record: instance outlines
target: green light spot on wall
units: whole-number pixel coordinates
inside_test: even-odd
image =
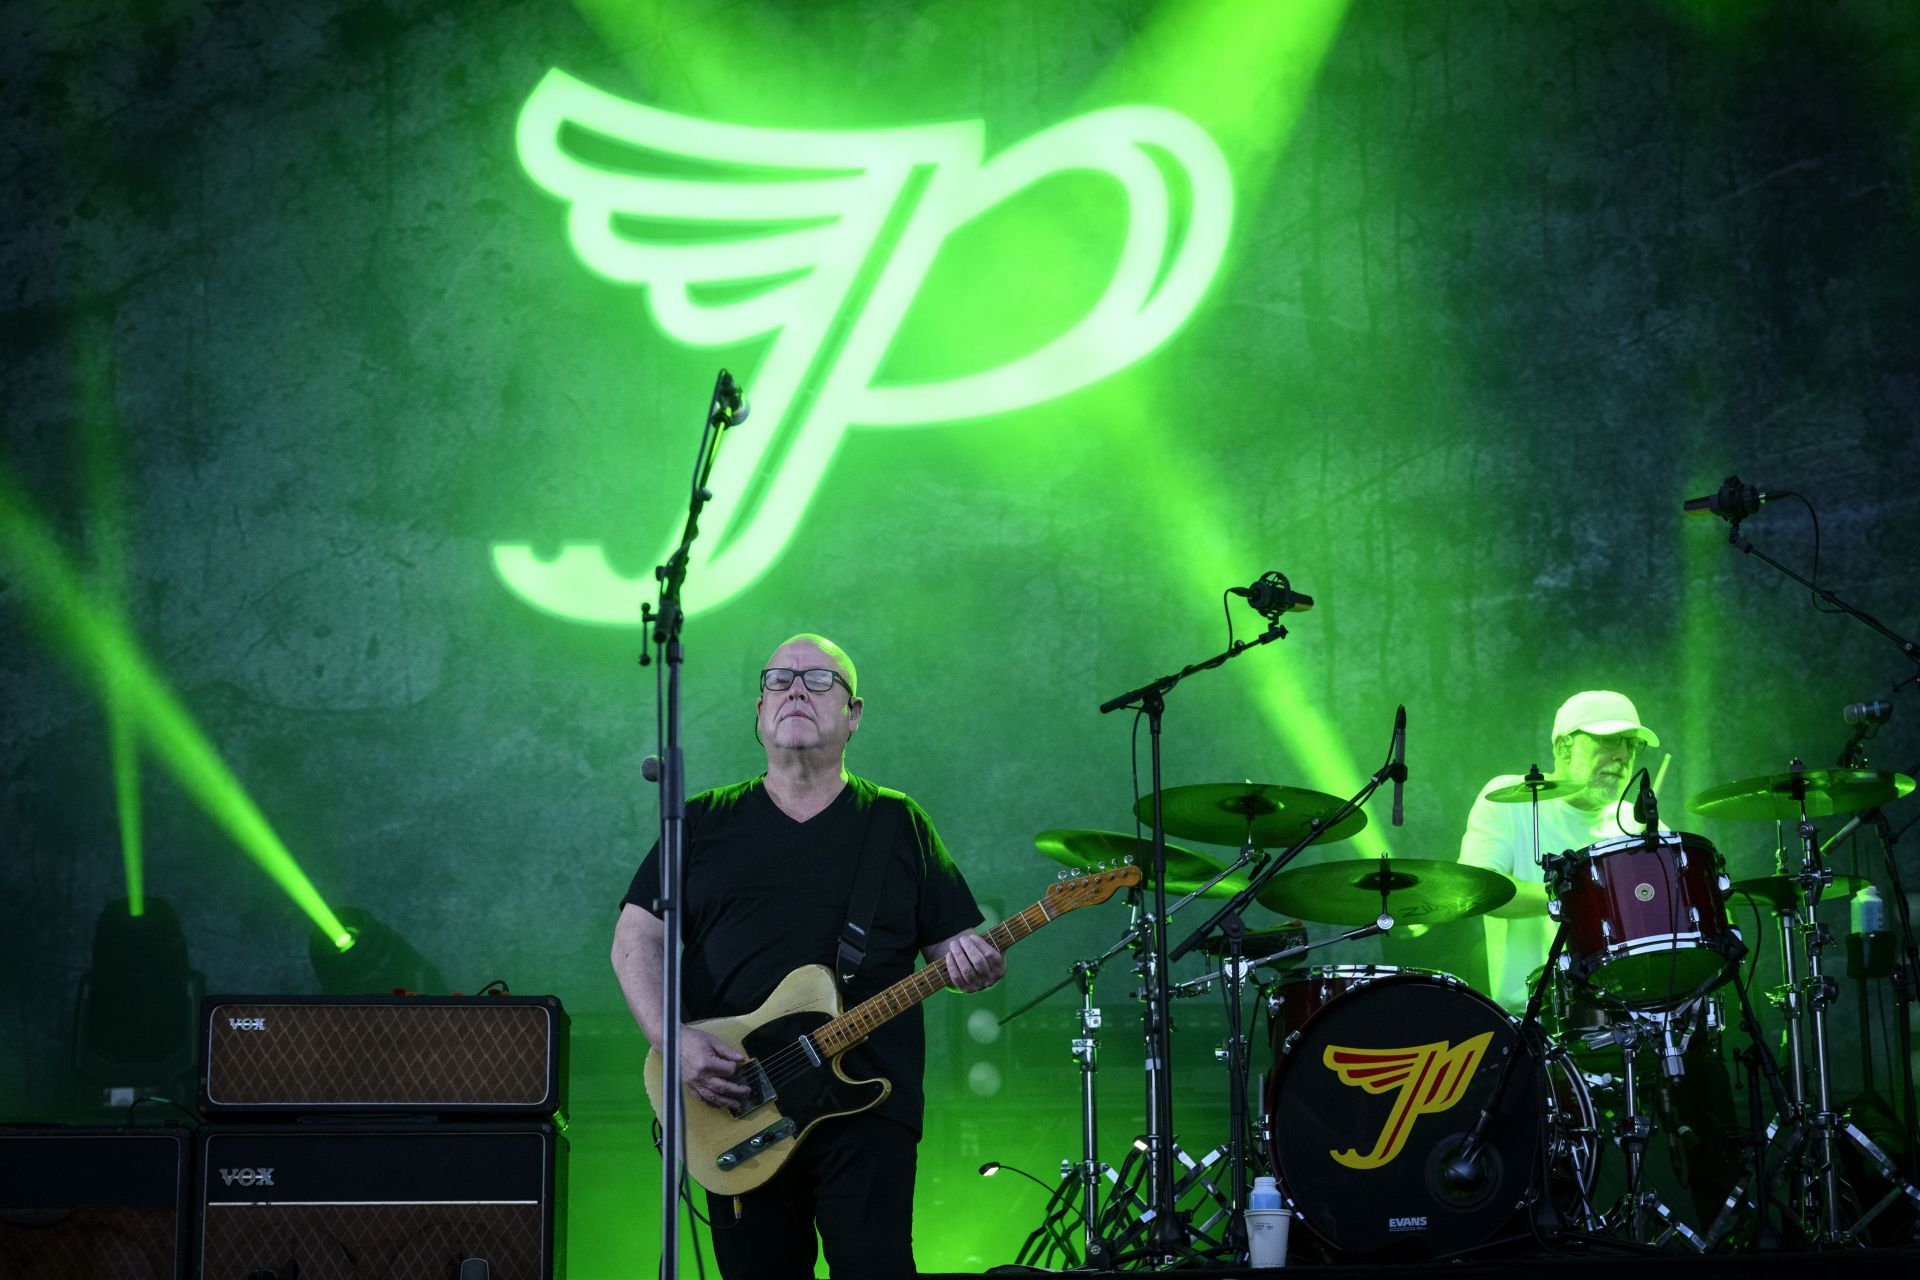
[[[756,422],[730,440],[714,472],[707,535],[696,548],[685,601],[690,613],[713,608],[753,584],[785,550],[848,428],[915,426],[989,417],[1042,403],[1091,385],[1143,358],[1168,341],[1190,317],[1221,263],[1231,223],[1232,181],[1220,150],[1202,128],[1163,106],[1118,106],[1081,114],[988,157],[979,120],[876,130],[803,131],[716,124],[622,99],[556,70],[549,73],[522,108],[517,137],[519,157],[532,181],[567,203],[570,242],[584,264],[610,281],[646,287],[651,316],[666,335],[691,347],[726,347],[772,338],[767,358],[749,379]],[[938,257],[957,234],[1049,180],[1090,174],[1126,212],[1125,229],[1100,288],[1081,313],[1023,353],[935,380],[889,381],[882,368]],[[652,581],[616,573],[599,542],[569,541],[549,560],[524,541],[495,543],[492,563],[508,587],[535,608],[578,622],[635,626]],[[1021,261],[980,264],[1014,278],[1048,272],[1046,257],[1029,250]],[[703,173],[697,178],[661,174],[662,158]],[[647,226],[672,223],[682,234],[647,234]]]

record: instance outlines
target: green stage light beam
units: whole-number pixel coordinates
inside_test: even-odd
[[[1161,5],[1146,28],[1083,102],[1136,99],[1165,104],[1194,120],[1217,141],[1227,156],[1242,205],[1257,201],[1295,129],[1348,8],[1348,0],[1308,0],[1280,6],[1265,0],[1179,0]],[[1255,691],[1260,712],[1310,786],[1344,797],[1372,772],[1360,768],[1330,720],[1308,695],[1295,660],[1262,663]],[[1217,592],[1223,582],[1250,581],[1277,549],[1229,546],[1216,522],[1203,517],[1213,506],[1190,472],[1174,465],[1157,473],[1153,490],[1160,520],[1181,531],[1180,543],[1194,551],[1187,560],[1188,580],[1197,591]],[[1101,408],[1110,423],[1127,422],[1144,456],[1179,458],[1181,444],[1141,408],[1154,398],[1136,391],[1129,398],[1109,397]],[[1352,840],[1362,857],[1389,852],[1383,831],[1371,823]]]
[[[119,445],[111,322],[94,313],[82,318],[74,335],[75,365],[74,390],[86,481],[86,524],[95,567],[95,600],[115,617],[124,619],[127,596],[129,546],[126,502]],[[116,679],[102,690],[129,916],[139,917],[145,910],[141,792],[137,729],[127,712],[125,693]]]
[[[150,665],[120,617],[91,598],[82,574],[72,565],[11,475],[0,471],[0,554],[13,569],[14,587],[52,652],[64,661],[103,699],[118,697],[157,763],[174,777],[191,798],[283,889],[300,909],[343,950],[352,944],[349,934],[190,714]]]

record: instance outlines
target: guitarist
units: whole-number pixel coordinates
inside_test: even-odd
[[[863,715],[855,666],[844,650],[823,636],[802,633],[779,645],[760,674],[756,733],[768,758],[765,775],[689,798],[683,892],[682,1002],[687,1021],[752,1012],[791,970],[806,964],[836,965],[860,862],[877,858],[880,880],[863,962],[844,1000],[849,1007],[911,974],[917,958],[949,957],[953,983],[962,991],[981,991],[1004,975],[1003,955],[973,930],[984,920],[964,879],[924,813],[912,799],[846,772],[843,754]],[[892,1093],[873,1109],[822,1121],[772,1180],[742,1197],[707,1196],[716,1260],[726,1279],[812,1277],[816,1227],[835,1278],[912,1276],[911,1210],[922,1109],[923,1025],[918,1007],[880,1026],[844,1059],[849,1076],[888,1078]],[[634,876],[616,927],[611,960],[632,1013],[654,1046],[662,1042],[664,924],[654,911],[661,888],[658,843]],[[733,1076],[742,1054],[694,1027],[681,1028],[683,1082],[702,1103],[721,1107],[748,1094]]]

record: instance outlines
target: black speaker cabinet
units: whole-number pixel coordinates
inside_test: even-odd
[[[0,1276],[12,1280],[168,1280],[186,1276],[191,1137],[184,1129],[13,1129],[0,1129]]]
[[[569,1019],[555,997],[292,997],[213,995],[202,1001],[201,1108],[210,1117],[392,1113],[533,1118],[564,1111]]]
[[[237,1126],[209,1129],[200,1136],[198,1255],[204,1280],[390,1280],[458,1280],[463,1261],[484,1259],[490,1280],[544,1280],[564,1273],[565,1141],[550,1124],[444,1124],[421,1126]]]

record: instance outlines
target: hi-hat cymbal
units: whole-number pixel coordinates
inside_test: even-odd
[[[1544,779],[1538,782],[1522,781],[1487,793],[1484,798],[1495,803],[1528,803],[1536,797],[1541,800],[1558,799],[1578,793],[1582,789],[1582,785],[1567,779]]]
[[[1762,821],[1798,819],[1803,795],[1808,818],[1818,818],[1850,813],[1890,802],[1914,791],[1915,779],[1899,773],[1861,770],[1813,770],[1757,776],[1727,783],[1696,794],[1687,802],[1690,812],[1719,819]]]
[[[1314,820],[1328,821],[1344,802],[1326,793],[1278,785],[1249,783],[1197,784],[1166,789],[1163,793],[1163,819],[1168,833],[1212,844],[1239,846],[1250,839],[1257,847],[1274,848],[1292,844],[1308,832]],[[1365,827],[1366,816],[1358,810],[1321,834],[1318,844],[1347,839]],[[1139,798],[1134,810],[1144,823],[1152,822],[1152,798],[1150,794]]]
[[[1776,913],[1804,906],[1801,885],[1796,877],[1784,875],[1772,875],[1734,881],[1729,891],[1728,897],[1746,896],[1768,907]],[[1822,902],[1844,901],[1870,883],[1867,879],[1856,876],[1834,874],[1830,883],[1821,888]]]
[[[1396,858],[1386,859],[1384,877],[1381,858],[1337,860],[1278,872],[1261,893],[1262,903],[1279,912],[1327,924],[1358,925],[1374,922],[1382,909],[1382,885],[1387,889],[1385,908],[1398,922],[1441,923],[1481,914],[1505,904],[1516,893],[1514,882],[1503,874],[1476,866],[1435,860]]]
[[[1150,877],[1154,850],[1150,838],[1135,839],[1134,835],[1087,829],[1053,829],[1035,836],[1035,847],[1050,859],[1072,868],[1089,869],[1101,863],[1113,863],[1128,857]],[[1223,869],[1221,864],[1170,843],[1166,846],[1167,893],[1182,896],[1200,887]],[[1246,888],[1247,880],[1237,873],[1222,880],[1207,893],[1207,897],[1228,897]]]

